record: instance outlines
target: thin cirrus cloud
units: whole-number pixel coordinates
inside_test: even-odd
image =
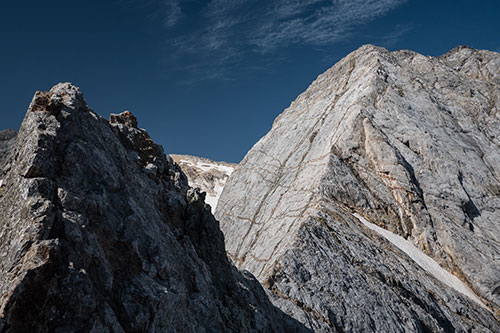
[[[338,42],[347,39],[356,27],[370,20],[383,15],[403,2],[399,0],[367,0],[329,1],[310,0],[306,1],[280,1],[268,15],[268,20],[257,30],[257,34],[251,41],[263,51],[271,51],[279,47],[286,47],[292,45],[302,45],[309,44],[321,46]]]
[[[257,0],[212,0],[199,9],[195,19],[183,11],[183,5],[192,3],[192,0],[165,0],[165,25],[172,33],[168,41],[174,51],[172,55],[184,60],[186,56],[196,57],[196,65],[191,64],[184,66],[192,70],[199,66],[205,68],[209,62],[212,73],[211,77],[217,77],[216,72],[221,73],[221,68],[240,63],[246,55],[263,55],[276,53],[276,51],[296,46],[314,46],[319,47],[332,45],[350,38],[359,26],[385,14],[407,0],[279,0],[275,1]]]
[[[179,1],[173,1],[169,0],[169,1],[164,2],[164,10],[165,14],[164,23],[165,27],[168,28],[174,26],[179,20],[182,16],[182,12]]]

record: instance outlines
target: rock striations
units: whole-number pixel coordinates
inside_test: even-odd
[[[500,332],[500,107],[500,54],[459,47],[440,57],[427,57],[411,51],[392,52],[372,46],[363,46],[320,76],[275,121],[269,133],[256,143],[230,177],[219,200],[216,214],[225,235],[227,252],[238,268],[249,270],[271,291],[276,305],[315,331],[395,332],[484,331]]]
[[[69,83],[57,85],[48,92],[37,92],[31,104],[18,134],[12,131],[0,132],[0,300],[0,332],[203,332],[298,331],[306,329],[273,306],[258,283],[250,274],[237,272],[226,258],[222,233],[198,190],[189,189],[186,178],[180,169],[142,129],[138,129],[135,117],[128,112],[112,116],[110,123],[89,109],[79,89]]]
[[[199,188],[206,193],[205,202],[210,205],[213,213],[214,213],[217,205],[217,203],[226,182],[236,166],[237,165],[225,162],[216,162],[206,158],[187,155],[177,155],[173,154],[170,155],[186,175],[187,176],[189,185],[194,188]]]

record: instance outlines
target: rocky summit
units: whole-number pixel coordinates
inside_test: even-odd
[[[68,83],[55,85],[49,92],[36,92],[18,134],[13,131],[0,131],[0,282],[0,332],[262,332],[307,331],[304,327],[271,304],[263,289],[251,274],[238,272],[229,262],[225,254],[223,236],[200,191],[189,188],[186,177],[170,157],[165,155],[161,146],[154,143],[145,130],[139,129],[135,117],[129,112],[111,116],[110,122],[90,110],[79,89]]]
[[[238,268],[250,271],[272,293],[273,303],[314,331],[375,332],[500,332],[500,53],[458,47],[439,57],[429,57],[410,51],[390,51],[369,45],[353,52],[319,77],[275,121],[269,133],[256,143],[230,177],[218,202],[216,213],[225,236],[227,252]]]

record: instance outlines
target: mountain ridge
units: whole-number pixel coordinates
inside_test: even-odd
[[[348,332],[500,332],[500,228],[500,53],[457,47],[439,57],[428,57],[409,50],[391,51],[367,44],[345,57],[319,77],[276,118],[270,131],[255,144],[238,166],[188,155],[166,155],[128,111],[104,119],[89,108],[79,88],[69,83],[60,83],[47,92],[36,91],[19,131],[0,131],[0,331],[99,331]]]
[[[228,261],[224,249],[223,235],[198,190],[189,188],[186,177],[172,159],[163,153],[163,148],[152,141],[146,131],[138,128],[136,118],[129,112],[111,116],[110,122],[89,109],[79,88],[69,83],[55,85],[49,92],[36,92],[20,129],[1,161],[0,210],[0,332],[97,331],[101,332],[162,331],[308,331],[293,319],[284,314],[270,303],[264,291],[251,274],[238,272]]]

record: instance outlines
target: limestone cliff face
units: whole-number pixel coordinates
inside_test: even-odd
[[[194,188],[199,188],[206,193],[205,202],[210,205],[212,212],[214,213],[220,196],[227,180],[232,173],[237,164],[222,162],[216,162],[206,158],[187,155],[178,155],[172,154],[170,155],[186,175],[187,176],[189,185]]]
[[[110,123],[89,109],[79,89],[70,84],[59,84],[48,92],[36,92],[19,132],[0,133],[0,302],[0,332],[151,332],[300,331],[302,327],[271,305],[259,283],[250,274],[242,274],[230,265],[225,254],[223,237],[216,221],[204,203],[199,191],[189,189],[186,177],[172,159],[164,154],[161,146],[155,144],[144,130],[138,129],[135,117],[127,112],[112,116]]]
[[[315,330],[374,331],[499,331],[500,283],[500,54],[460,47],[438,58],[428,57],[409,51],[392,52],[372,46],[365,46],[349,55],[323,74],[276,119],[270,132],[254,145],[229,179],[219,200],[216,213],[225,236],[227,252],[239,268],[249,270],[273,292],[276,304]],[[405,253],[367,226],[370,222],[413,243],[419,256],[436,263],[459,279],[454,282],[424,269]]]

